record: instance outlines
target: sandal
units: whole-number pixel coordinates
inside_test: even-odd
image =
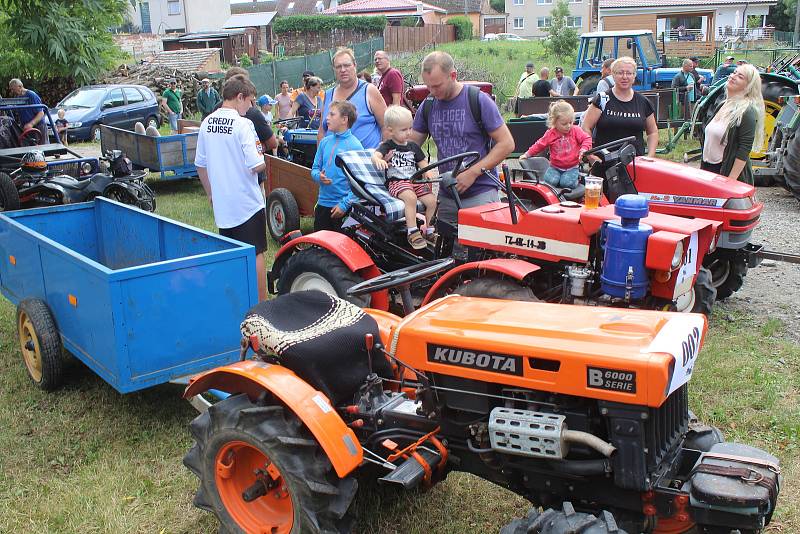
[[[408,235],[408,241],[414,250],[418,250],[425,249],[427,245],[427,241],[423,237],[419,230],[416,230]]]

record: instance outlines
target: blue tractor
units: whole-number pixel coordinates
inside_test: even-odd
[[[646,90],[670,87],[673,78],[680,69],[666,67],[663,55],[659,53],[652,32],[648,30],[631,30],[627,31],[602,31],[582,34],[575,67],[572,73],[573,78],[580,89],[580,94],[590,95],[596,92],[596,87],[601,78],[601,65],[606,59],[627,56],[633,57],[637,61],[638,69],[634,90]],[[706,80],[711,80],[714,71],[707,69],[698,69],[698,73],[704,76]]]

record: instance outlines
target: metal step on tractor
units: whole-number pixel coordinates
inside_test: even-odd
[[[725,441],[719,430],[696,421],[689,409],[688,386],[707,332],[703,315],[597,307],[580,307],[449,295],[401,317],[380,310],[360,308],[321,291],[302,291],[263,302],[250,310],[242,323],[242,361],[194,377],[184,395],[195,400],[210,389],[230,396],[210,406],[190,424],[194,443],[183,462],[200,480],[193,504],[216,515],[222,532],[343,533],[354,531],[353,503],[363,491],[374,491],[375,481],[402,491],[430,488],[455,470],[470,473],[524,496],[534,507],[528,515],[502,528],[501,534],[629,533],[684,534],[758,533],[769,524],[777,503],[781,480],[777,457],[757,448]],[[407,289],[418,273],[392,272],[350,289],[357,296],[384,283]]]
[[[642,196],[621,196],[615,204],[589,209],[571,200],[542,206],[528,206],[515,195],[508,174],[503,188],[510,193],[503,202],[460,210],[457,229],[441,221],[437,222],[439,240],[422,251],[414,251],[407,242],[402,202],[387,194],[384,175],[371,164],[369,151],[351,151],[337,157],[337,162],[349,179],[357,200],[341,232],[318,232],[292,239],[279,250],[267,279],[270,292],[284,294],[316,288],[360,305],[406,313],[416,304],[427,303],[454,291],[467,295],[584,304],[710,312],[716,295],[707,269],[703,267],[703,258],[715,245],[719,223],[648,212],[648,201]],[[348,296],[347,289],[365,279],[399,269],[414,269],[427,261],[455,256],[454,265],[438,278],[415,281],[411,288],[411,299],[404,299],[400,291],[376,290],[370,295]],[[433,163],[430,168],[453,163],[456,168],[435,178],[441,188],[453,190],[458,172],[478,159],[477,153],[465,153]],[[593,152],[608,160],[607,174],[610,178],[633,161],[633,146],[625,144],[612,153],[600,147]],[[428,169],[421,169],[412,180],[419,181]]]

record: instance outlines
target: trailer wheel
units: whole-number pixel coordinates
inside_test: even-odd
[[[618,527],[613,515],[607,511],[603,511],[596,517],[590,514],[576,512],[571,502],[564,502],[562,510],[548,509],[541,513],[534,508],[529,512],[527,517],[520,519],[516,519],[501,529],[499,534],[567,534],[579,532],[589,534],[628,534]]]
[[[712,280],[712,284],[716,290],[716,300],[723,300],[729,297],[741,288],[748,270],[747,261],[742,257],[734,257],[712,257],[706,266],[711,274]]]
[[[800,202],[800,136],[796,131],[792,138],[788,143],[784,161],[784,167],[783,184],[786,189],[791,192],[796,199]]]
[[[599,75],[585,77],[581,83],[580,82],[579,95],[583,95],[591,96],[597,93],[597,86],[601,78]]]
[[[360,307],[367,307],[370,302],[370,295],[356,296],[347,296],[347,289],[363,281],[357,274],[353,272],[337,257],[329,251],[316,247],[310,247],[296,252],[289,258],[280,273],[278,281],[278,294],[285,294],[298,291],[311,290],[319,290],[348,301]]]
[[[20,208],[20,200],[17,188],[8,174],[0,172],[0,212],[16,210]]]
[[[300,229],[300,215],[297,203],[293,195],[289,190],[283,188],[279,188],[274,190],[269,194],[267,202],[267,224],[270,234],[275,241],[280,241],[281,238],[288,233]]]
[[[484,276],[463,282],[453,291],[461,296],[523,301],[538,301],[530,288],[508,279],[496,276]]]
[[[52,391],[62,384],[65,360],[63,354],[61,339],[55,321],[47,304],[40,299],[24,299],[18,306],[16,315],[18,336],[22,356],[29,376],[36,386],[45,391]]]
[[[195,443],[182,461],[201,481],[194,499],[194,506],[215,513],[220,523],[220,531],[236,533],[269,532],[284,534],[295,533],[342,533],[350,531],[351,519],[348,510],[359,486],[353,477],[339,478],[321,447],[299,419],[289,410],[282,406],[253,404],[245,394],[239,394],[214,404],[190,424]]]

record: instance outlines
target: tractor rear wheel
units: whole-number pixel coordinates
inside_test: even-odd
[[[795,132],[792,138],[788,143],[784,158],[784,173],[783,177],[784,187],[791,192],[796,199],[800,202],[800,133]]]
[[[579,94],[583,95],[591,96],[597,93],[597,86],[601,78],[599,75],[585,77],[580,84],[579,90]]]
[[[54,319],[48,306],[44,301],[37,299],[27,299],[20,302],[16,313],[18,337],[23,358],[29,376],[36,386],[45,391],[52,391],[62,384],[65,361],[61,339]]]
[[[514,520],[500,530],[500,534],[569,534],[573,533],[592,534],[628,534],[618,527],[613,515],[607,511],[602,511],[598,517],[585,513],[576,512],[571,502],[565,502],[561,511],[553,509],[548,509],[539,514],[535,508],[531,510],[526,518]]]
[[[338,478],[328,458],[318,443],[298,418],[283,406],[253,404],[246,394],[238,394],[213,405],[190,424],[195,443],[182,461],[201,481],[194,499],[195,506],[214,513],[220,521],[220,531],[236,533],[269,532],[279,534],[320,533],[345,533],[350,531],[351,519],[348,510],[359,486],[353,477]]]
[[[744,276],[746,276],[748,268],[746,260],[742,257],[733,256],[731,257],[713,257],[707,258],[706,265],[712,276],[712,284],[716,290],[716,300],[724,300],[740,289],[744,282]]]
[[[0,212],[16,210],[20,208],[20,200],[18,191],[13,181],[7,173],[0,172]]]
[[[296,252],[289,258],[280,273],[278,281],[278,294],[286,294],[297,291],[318,290],[336,296],[360,307],[367,307],[370,302],[370,295],[349,297],[346,292],[349,288],[363,281],[357,274],[353,272],[337,257],[333,253],[318,247],[310,247]]]
[[[539,301],[530,288],[519,284],[518,282],[496,276],[484,276],[463,282],[453,291],[461,296],[523,301]]]

